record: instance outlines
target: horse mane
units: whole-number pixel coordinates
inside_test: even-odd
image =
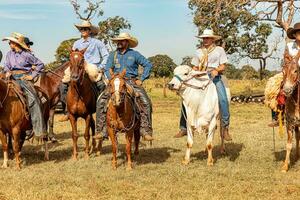
[[[67,61],[65,62],[57,67],[58,68],[53,69],[52,71],[56,72],[60,72],[66,69],[67,67],[67,65],[68,67],[70,63],[71,62]],[[48,69],[47,71],[49,71]]]

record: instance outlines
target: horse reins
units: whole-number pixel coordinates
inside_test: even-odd
[[[207,87],[211,82],[211,80],[209,80],[207,84],[203,86],[199,87],[200,86],[196,86],[188,83],[186,83],[194,78],[201,77],[207,75],[207,73],[202,73],[204,74],[200,74],[194,75],[191,77],[185,80],[184,80],[177,75],[174,75],[174,77],[175,77],[179,80],[181,84],[179,88],[179,91],[183,85],[187,86],[188,87],[192,87],[190,88],[196,89],[205,90]]]

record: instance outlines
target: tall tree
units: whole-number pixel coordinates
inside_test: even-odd
[[[170,57],[166,55],[160,55],[160,54],[148,58],[150,62],[151,62],[153,66],[152,73],[153,73],[155,77],[167,77],[171,76],[176,65]]]

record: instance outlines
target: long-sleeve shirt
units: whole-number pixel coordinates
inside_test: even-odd
[[[44,65],[41,60],[40,60],[34,56],[31,52],[27,51],[24,51],[16,52],[12,50],[8,52],[6,56],[6,60],[4,64],[4,71],[7,72],[7,71],[20,70],[28,71],[30,75],[30,73],[33,78],[37,76],[44,67]],[[33,71],[32,66],[35,66],[35,68]]]
[[[107,60],[109,54],[107,49],[104,43],[97,39],[89,37],[86,40],[82,38],[76,41],[73,45],[73,50],[77,50],[75,49],[82,50],[86,48],[87,48],[84,54],[85,61],[88,63],[98,65],[96,66],[100,69],[102,69],[105,67]]]
[[[139,65],[143,67],[144,68],[143,73],[141,77],[141,81],[143,81],[149,78],[152,67],[152,65],[148,59],[147,59],[142,55],[138,52],[132,49],[128,49],[123,55],[119,50],[110,53],[107,62],[105,69],[105,73],[108,79],[109,78],[110,80],[110,75],[109,71],[112,67],[114,71],[114,73],[119,73],[123,71],[123,69],[126,69],[126,77],[129,78],[134,78],[138,77],[138,69]]]

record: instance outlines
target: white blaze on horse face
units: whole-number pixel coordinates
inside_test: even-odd
[[[117,106],[120,102],[120,79],[118,78],[117,77],[114,81],[115,95],[115,99]]]

